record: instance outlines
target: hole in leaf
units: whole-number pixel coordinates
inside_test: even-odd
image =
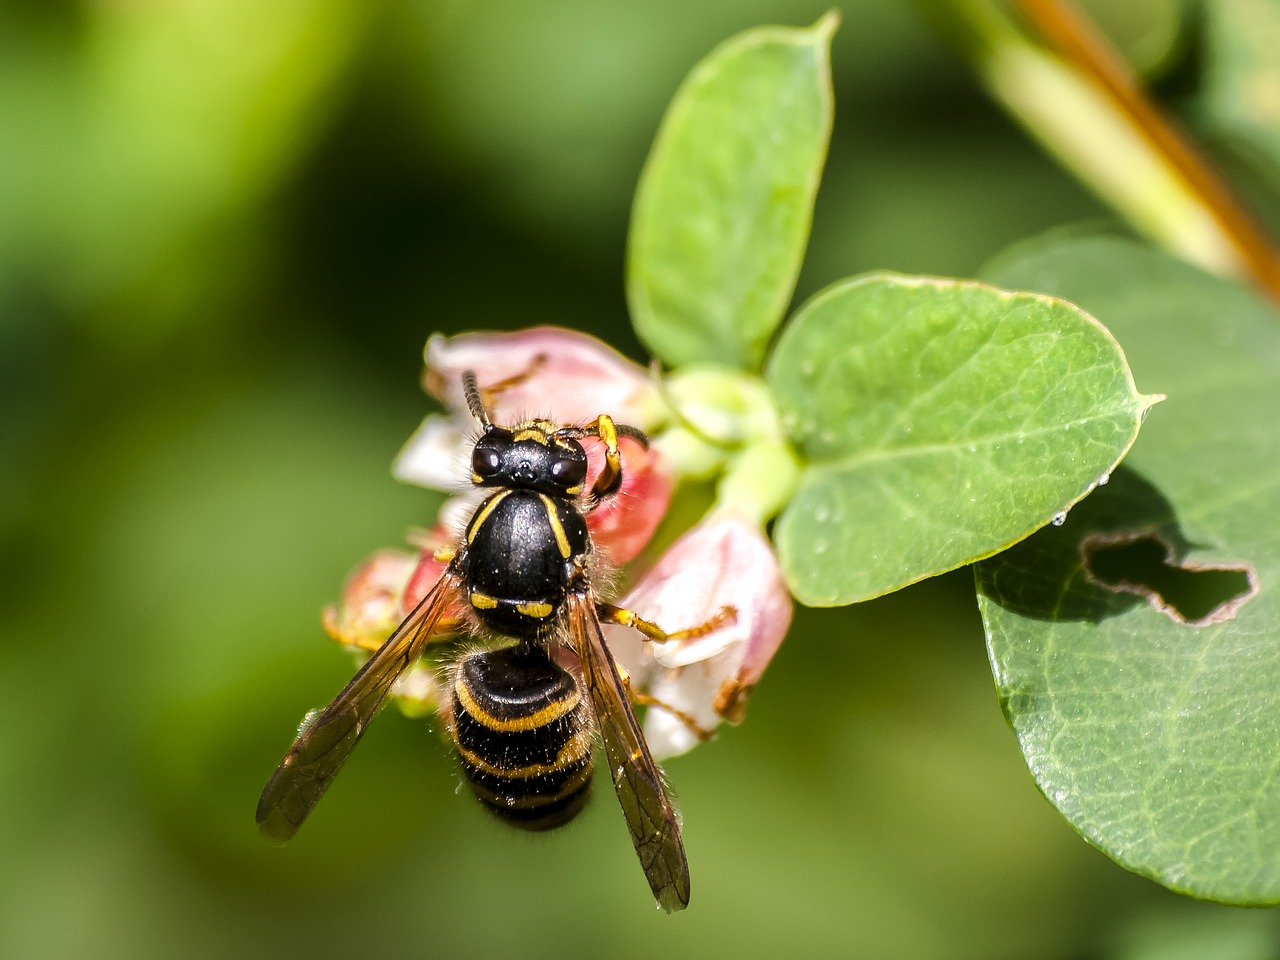
[[[1131,593],[1144,597],[1157,609],[1179,622],[1195,626],[1204,626],[1233,618],[1238,608],[1257,591],[1254,569],[1247,565],[1206,566],[1180,561],[1170,543],[1154,533],[1137,535],[1098,534],[1086,538],[1081,546],[1086,574],[1091,581],[1107,589]]]

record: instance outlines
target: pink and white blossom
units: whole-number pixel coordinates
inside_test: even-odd
[[[482,374],[482,386],[513,380],[493,398],[489,414],[495,423],[508,423],[541,416],[559,423],[587,423],[602,412],[645,430],[651,429],[664,417],[662,402],[650,372],[594,337],[575,331],[545,326],[509,333],[472,333],[452,337],[434,336],[426,344],[424,386],[451,410],[466,411],[461,384],[462,371],[474,370]]]
[[[732,513],[720,513],[701,522],[676,541],[618,604],[674,633],[706,622],[727,606],[734,610],[733,620],[703,634],[664,643],[644,643],[635,631],[617,626],[606,626],[607,641],[616,658],[630,674],[633,687],[688,716],[702,731],[710,731],[721,721],[740,722],[747,697],[785,637],[792,615],[792,603],[771,545],[756,524]],[[674,712],[651,707],[645,722],[646,738],[656,758],[684,753],[698,743],[699,735]]]

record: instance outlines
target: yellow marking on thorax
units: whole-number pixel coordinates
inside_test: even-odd
[[[545,602],[525,602],[516,604],[516,610],[520,613],[534,619],[544,619],[550,616],[554,611],[553,605]]]
[[[555,502],[547,495],[541,493],[537,494],[543,502],[547,513],[548,521],[556,540],[558,548],[562,557],[567,560],[572,556],[572,551],[565,531],[559,517]]]
[[[475,701],[465,683],[457,683],[455,687],[455,692],[465,711],[488,729],[498,732],[525,732],[540,729],[568,714],[578,707],[581,698],[576,688],[570,696],[550,703],[542,709],[528,716],[505,720],[495,717],[486,711]]]
[[[491,515],[501,501],[511,494],[512,490],[502,490],[484,503],[473,517],[467,528],[466,537],[468,544],[472,543],[476,532]]]

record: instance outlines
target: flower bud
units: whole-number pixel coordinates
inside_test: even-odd
[[[474,370],[484,391],[501,384],[501,389],[486,398],[493,423],[508,424],[538,415],[562,423],[588,423],[601,413],[648,430],[661,419],[662,403],[648,371],[595,338],[576,331],[546,326],[509,333],[471,333],[452,337],[434,336],[427,342],[424,384],[427,392],[441,400],[449,409],[467,413],[461,380],[463,371]]]
[[[418,531],[408,539],[419,551],[418,561],[403,586],[399,599],[399,611],[402,618],[413,610],[440,579],[448,565],[448,560],[437,559],[437,551],[450,547],[454,539],[447,524],[442,521],[429,531]],[[446,611],[446,616],[457,618],[460,614],[460,607]],[[441,513],[448,507],[451,501],[446,501]]]
[[[369,651],[377,649],[403,618],[401,601],[405,586],[414,572],[418,559],[413,554],[396,550],[383,550],[374,554],[350,575],[344,585],[339,603],[326,607],[323,614],[324,627],[333,638],[346,645]]]

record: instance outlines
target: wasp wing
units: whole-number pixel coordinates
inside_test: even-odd
[[[611,653],[605,644],[600,623],[591,595],[571,592],[568,601],[568,619],[586,685],[590,694],[615,790],[645,874],[657,901],[668,913],[688,906],[690,890],[689,870],[676,813],[667,798],[662,779],[634,715],[627,692]]]
[[[305,725],[266,785],[257,807],[256,819],[264,836],[280,842],[290,840],[329,786],[399,677],[416,662],[451,602],[459,596],[459,579],[449,568],[430,591],[328,706]]]

